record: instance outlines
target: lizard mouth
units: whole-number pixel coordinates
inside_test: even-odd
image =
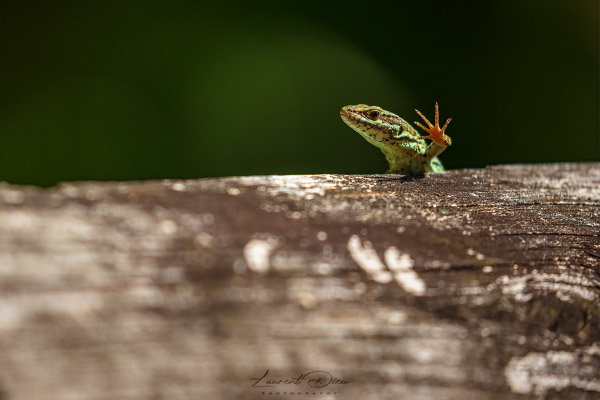
[[[380,147],[390,140],[386,134],[382,130],[378,129],[377,125],[360,114],[353,109],[353,106],[346,106],[341,109],[340,114],[343,121],[351,128],[374,146]]]
[[[356,119],[356,114],[353,114],[351,110],[350,111],[351,106],[345,106],[341,108],[340,113],[341,118],[347,123],[352,120]]]
[[[340,111],[340,115],[344,122],[350,126],[361,131],[361,133],[366,133],[369,129],[374,127],[375,125],[370,121],[354,110],[354,106],[343,106]]]

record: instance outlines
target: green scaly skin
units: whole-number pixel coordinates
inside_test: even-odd
[[[414,123],[428,132],[429,136],[422,136],[409,124],[403,119],[396,115],[377,106],[368,106],[363,104],[346,106],[341,109],[340,114],[343,121],[370,143],[380,149],[384,154],[389,164],[389,169],[385,173],[393,173],[414,175],[429,172],[443,172],[444,168],[438,157],[451,143],[451,139],[444,132],[451,119],[448,119],[443,128],[439,128],[439,110],[436,102],[435,125],[431,124],[419,111],[415,110],[424,120],[428,126],[427,128],[417,122]],[[427,145],[424,139],[432,139],[431,143]]]

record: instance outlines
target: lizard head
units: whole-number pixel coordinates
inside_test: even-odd
[[[342,107],[340,114],[343,121],[371,144],[383,150],[400,147],[413,148],[415,146],[406,146],[417,142],[424,145],[424,142],[419,134],[404,120],[398,116],[379,107],[360,104]]]

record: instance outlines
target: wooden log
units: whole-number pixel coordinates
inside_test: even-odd
[[[70,183],[47,189],[0,184],[0,398],[5,399],[519,399],[591,399],[600,397],[600,163],[517,165],[451,171],[419,177],[388,175],[319,175],[239,177],[177,181]]]

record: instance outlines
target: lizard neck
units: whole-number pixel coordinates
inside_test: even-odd
[[[424,154],[421,152],[413,151],[403,148],[380,148],[385,156],[389,166],[387,173],[408,174],[421,174],[427,172],[441,172],[445,169],[437,157],[448,147],[446,146],[440,146],[434,143],[430,143],[427,147]]]
[[[389,166],[387,173],[408,174],[412,174],[420,172],[418,171],[414,171],[413,162],[415,158],[413,154],[412,157],[406,157],[406,151],[392,149],[381,147],[381,150],[385,156]]]

